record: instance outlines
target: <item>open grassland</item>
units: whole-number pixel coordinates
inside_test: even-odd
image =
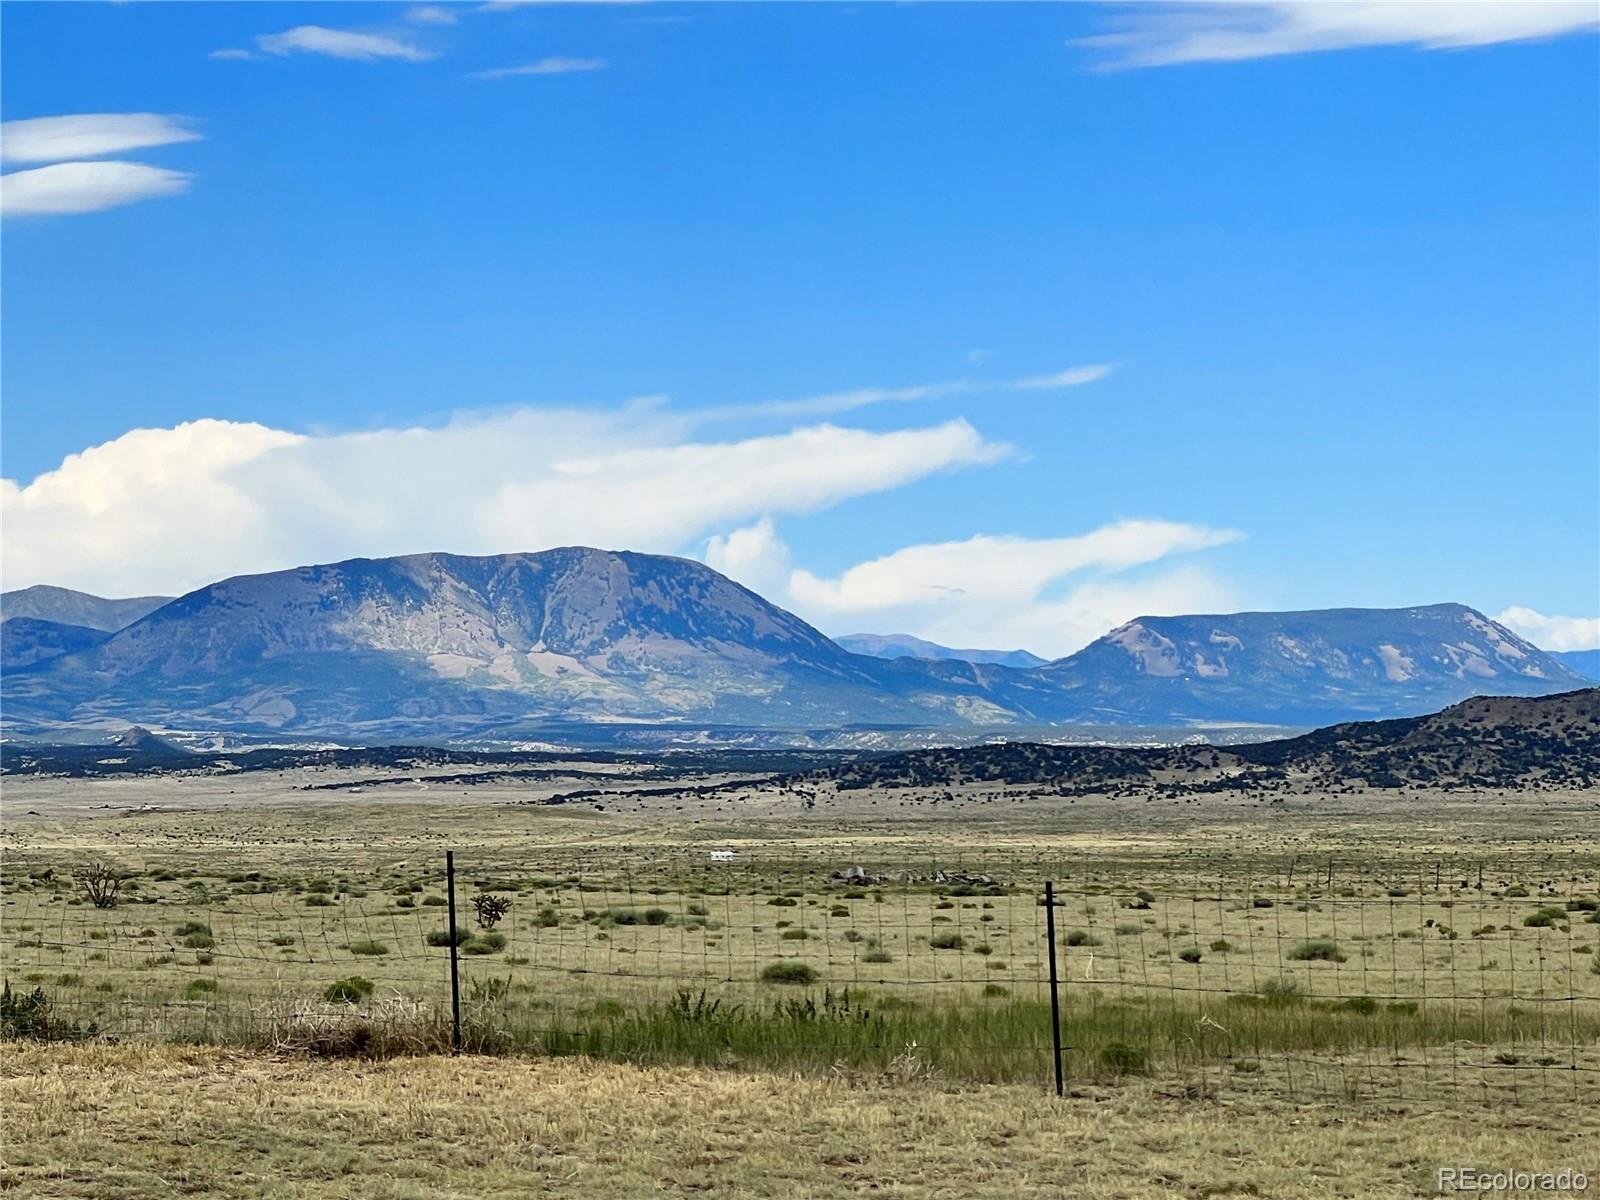
[[[888,793],[831,807],[813,797],[754,787],[736,815],[727,796],[610,799],[608,811],[537,805],[526,787],[481,788],[448,798],[401,790],[308,799],[293,777],[117,782],[7,782],[1,933],[7,979],[20,995],[43,989],[55,1033],[353,1053],[425,1052],[448,1044],[449,917],[443,850],[454,847],[466,1036],[479,1049],[825,1073],[837,1067],[1044,1086],[1052,1070],[1044,880],[1053,880],[1066,1073],[1073,1082],[1181,1075],[1200,1093],[1238,1084],[1265,1096],[1586,1098],[1600,1090],[1600,857],[1594,796],[1398,795],[1259,805],[1238,798],[1212,804],[1016,799],[993,787],[956,801]],[[115,907],[95,908],[72,872],[93,860],[127,873]],[[491,927],[477,904],[489,896],[509,906]],[[80,810],[133,797],[155,809]],[[835,877],[859,864],[877,880]],[[733,849],[734,862],[711,862],[711,849]]]
[[[1174,1084],[1153,1079],[1079,1088],[1063,1102],[1016,1084],[974,1087],[936,1078],[836,1075],[825,1077],[599,1063],[584,1059],[418,1058],[366,1062],[281,1059],[211,1048],[6,1045],[0,1061],[0,1099],[7,1126],[0,1185],[34,1197],[139,1200],[195,1195],[254,1200],[564,1197],[573,1200],[679,1193],[715,1197],[832,1197],[857,1194],[911,1198],[1270,1196],[1283,1200],[1432,1196],[1440,1165],[1600,1172],[1600,1119],[1595,1108],[1532,1102],[1491,1122],[1479,1111],[1426,1100],[1356,1109],[1337,1102],[1298,1104],[1246,1094],[1199,1101]]]

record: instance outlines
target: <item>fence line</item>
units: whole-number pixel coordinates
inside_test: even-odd
[[[1263,872],[1237,862],[1066,864],[990,855],[977,867],[928,864],[855,874],[777,858],[710,863],[702,855],[610,847],[532,870],[501,861],[461,871],[454,854],[357,870],[130,872],[110,904],[97,908],[69,862],[6,862],[0,881],[9,1034],[259,1041],[268,1033],[286,1046],[309,1027],[328,1049],[373,1050],[377,1018],[445,1022],[445,1047],[828,1068],[939,1072],[955,1078],[1029,1080],[1058,1089],[1143,1073],[1183,1078],[1198,1088],[1268,1089],[1295,1097],[1361,1095],[1600,1099],[1600,869],[1590,860],[1539,858],[1342,864],[1334,855],[1294,856]]]

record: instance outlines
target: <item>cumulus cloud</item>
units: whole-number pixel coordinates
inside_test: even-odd
[[[788,547],[778,534],[770,516],[763,516],[756,524],[711,537],[707,542],[703,559],[707,565],[762,595],[780,603],[787,599],[790,556]]]
[[[1233,0],[1218,2],[1149,4],[1135,8],[1114,32],[1074,40],[1074,44],[1112,51],[1114,67],[1145,67],[1205,61],[1231,61],[1368,46],[1405,45],[1430,50],[1455,49],[1581,33],[1600,28],[1600,10],[1589,0]]]
[[[826,578],[789,565],[789,552],[768,518],[708,541],[704,553],[706,562],[836,634],[868,629],[882,633],[909,633],[947,644],[1026,648],[1052,657],[1072,652],[1132,616],[1221,609],[1231,602],[1230,590],[1204,570],[1165,565],[1171,557],[1220,546],[1241,536],[1235,531],[1160,520],[1120,520],[1082,535],[1054,538],[981,535],[961,541],[908,546]]]
[[[689,421],[634,407],[610,412],[527,409],[460,418],[444,426],[312,437],[252,424],[204,419],[169,429],[140,429],[76,455],[26,485],[0,484],[5,532],[0,565],[7,589],[45,581],[111,595],[183,590],[232,574],[278,569],[302,563],[430,550],[491,553],[575,543],[678,553],[706,535],[769,514],[802,514],[947,470],[993,462],[1005,453],[962,420],[880,434],[823,425],[737,441],[695,440]]]
[[[359,61],[386,59],[410,62],[423,62],[438,57],[436,53],[426,50],[405,38],[383,33],[337,29],[314,25],[302,25],[280,33],[258,36],[255,40],[261,51],[278,56],[305,53]]]
[[[1600,617],[1586,618],[1543,614],[1524,606],[1511,606],[1494,619],[1545,650],[1568,651],[1600,648]]]
[[[149,113],[93,113],[13,120],[0,124],[0,158],[8,162],[59,162],[71,159],[95,158],[134,150],[202,139],[187,117]]]
[[[0,214],[9,217],[33,215],[64,215],[94,212],[147,199],[174,195],[187,191],[193,178],[189,173],[137,163],[114,161],[66,162],[43,167],[11,172],[0,178]]]
[[[535,62],[519,66],[483,70],[471,73],[470,78],[481,80],[495,80],[509,77],[553,75],[601,70],[608,66],[607,60],[599,58],[547,57]]]

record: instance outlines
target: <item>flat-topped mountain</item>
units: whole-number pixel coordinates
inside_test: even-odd
[[[696,561],[570,546],[538,553],[477,557],[443,554],[364,559],[228,579],[171,601],[96,642],[92,633],[38,630],[3,677],[7,731],[47,737],[53,731],[145,725],[159,729],[288,732],[349,741],[526,734],[560,725],[634,722],[792,730],[877,726],[923,729],[1234,723],[1297,725],[1424,712],[1475,693],[1535,694],[1579,687],[1579,676],[1481,615],[1463,607],[1138,619],[1067,659],[1029,670],[967,660],[855,655],[798,618]],[[49,635],[61,645],[53,658],[39,648]]]
[[[1117,628],[1078,653],[1040,669],[1041,674],[1097,712],[1127,723],[1204,722],[1220,718],[1276,724],[1324,724],[1366,715],[1377,717],[1424,712],[1478,693],[1536,695],[1578,687],[1587,682],[1570,668],[1477,611],[1457,603],[1402,609],[1343,609],[1206,616],[1142,617]]]

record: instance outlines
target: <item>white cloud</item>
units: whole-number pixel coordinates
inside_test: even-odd
[[[205,419],[170,429],[137,430],[74,456],[26,485],[0,483],[5,533],[0,560],[6,588],[46,581],[105,594],[138,594],[191,588],[227,575],[342,559],[429,550],[491,553],[575,543],[676,553],[712,531],[771,514],[803,514],[952,468],[994,462],[1003,452],[962,421],[880,434],[821,425],[732,443],[691,440],[689,421],[633,406],[612,412],[529,409],[459,418],[446,426],[309,437],[250,424]]]
[[[43,167],[7,173],[0,180],[0,213],[7,217],[34,215],[61,215],[89,213],[152,198],[178,194],[187,190],[193,177],[188,173],[124,161],[63,162]]]
[[[599,58],[547,57],[529,64],[512,67],[490,69],[471,73],[470,78],[482,80],[493,80],[517,76],[553,75],[601,70],[608,66],[607,60]]]
[[[56,162],[97,157],[144,148],[199,140],[201,136],[186,117],[148,113],[92,113],[16,120],[0,123],[0,157],[9,162]]]
[[[409,62],[423,62],[438,57],[436,53],[428,51],[405,39],[387,34],[336,29],[313,25],[302,25],[278,34],[262,35],[254,39],[262,51],[279,56],[306,53],[360,61],[391,59]]]
[[[787,583],[790,567],[790,554],[787,546],[778,535],[770,516],[763,516],[756,524],[721,535],[715,535],[708,540],[703,558],[706,564],[765,597],[781,604],[787,593]]]
[[[1512,606],[1502,612],[1494,619],[1543,649],[1559,651],[1582,650],[1600,648],[1600,618],[1585,618],[1543,614],[1526,607]]]
[[[250,60],[256,57],[250,50],[236,48],[226,48],[213,51],[208,54],[208,58],[215,60]]]
[[[760,417],[813,417],[839,414],[875,404],[912,402],[981,393],[1038,391],[1064,389],[1098,381],[1112,373],[1114,367],[1107,364],[1088,364],[1049,374],[1013,380],[991,381],[964,379],[895,388],[872,387],[793,400],[772,401],[704,410],[701,415],[708,419]]]
[[[411,7],[405,14],[407,22],[418,25],[448,26],[456,24],[458,19],[457,14],[449,8],[441,5],[428,4]]]
[[[1454,49],[1559,36],[1600,29],[1600,8],[1591,0],[1329,0],[1230,0],[1182,4],[1150,4],[1133,9],[1117,32],[1077,39],[1072,43],[1115,52],[1114,67],[1143,67],[1207,61],[1230,61],[1367,46],[1406,45],[1431,50]]]
[[[852,567],[830,580],[790,565],[790,553],[768,517],[755,524],[709,539],[702,557],[710,565],[836,635],[852,632],[908,633],[948,645],[1027,649],[1052,657],[1068,654],[1134,616],[1225,610],[1236,606],[1232,590],[1203,568],[1168,566],[1170,557],[1222,545],[1240,536],[1237,532],[1166,521],[1123,520],[1075,537],[1043,538],[977,536],[960,542],[913,545]]]

